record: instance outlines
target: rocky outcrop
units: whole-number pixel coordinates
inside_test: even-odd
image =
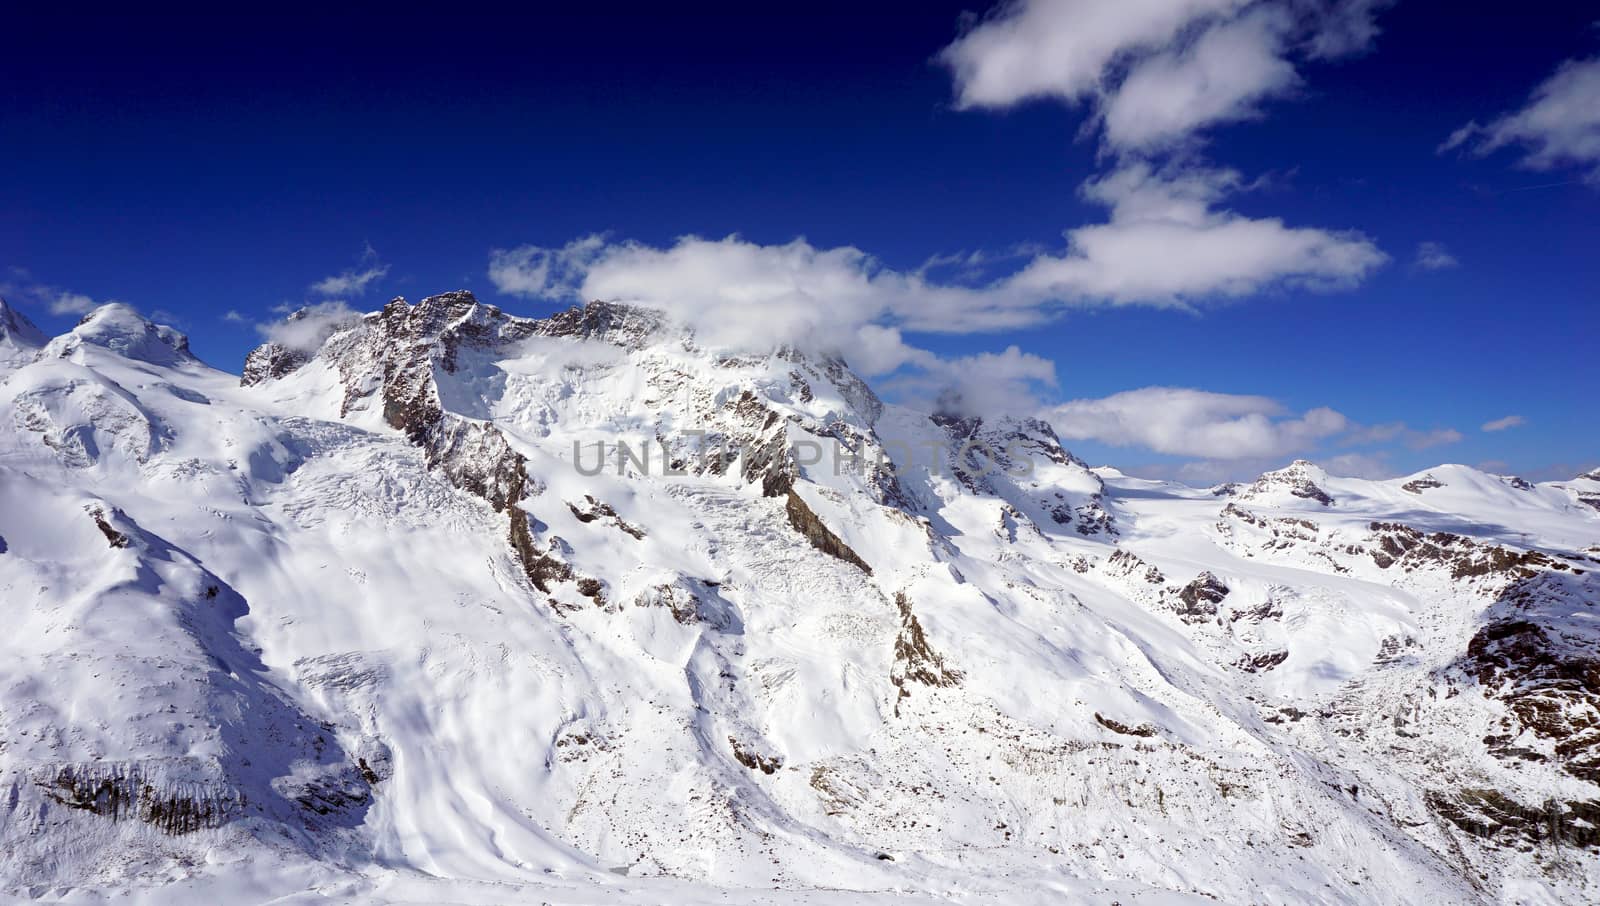
[[[528,334],[533,335],[600,341],[631,349],[640,349],[656,339],[665,326],[664,318],[656,311],[596,300],[580,306],[574,306],[540,321],[528,321]]]
[[[578,521],[586,524],[597,522],[611,526],[637,540],[642,540],[646,535],[645,531],[623,520],[610,505],[602,502],[590,495],[585,495],[582,503],[567,503],[568,509]]]
[[[1404,524],[1372,522],[1368,527],[1372,533],[1369,548],[1373,562],[1382,569],[1398,568],[1404,571],[1430,567],[1447,568],[1452,579],[1495,577],[1506,579],[1528,579],[1545,570],[1568,571],[1572,569],[1567,563],[1538,551],[1517,551],[1494,545],[1487,545],[1459,535],[1445,532],[1426,533]]]
[[[1289,652],[1285,650],[1278,650],[1252,655],[1245,655],[1235,662],[1234,666],[1243,671],[1253,673],[1269,671],[1283,663],[1288,658]]]
[[[1152,585],[1162,585],[1165,581],[1165,577],[1158,568],[1154,567],[1132,552],[1118,548],[1106,559],[1105,570],[1108,575],[1139,581]]]
[[[1105,716],[1097,711],[1093,715],[1096,722],[1115,733],[1123,735],[1146,738],[1156,736],[1156,728],[1149,724],[1131,725]]]
[[[894,714],[900,715],[899,701],[911,697],[908,685],[913,683],[931,687],[950,687],[959,685],[962,679],[961,672],[946,665],[944,657],[930,646],[923,628],[914,611],[910,598],[903,591],[895,594],[895,604],[900,616],[901,627],[894,644],[894,658],[890,681],[899,689]]]
[[[104,508],[97,506],[90,506],[87,510],[95,524],[97,528],[106,539],[110,547],[114,549],[125,549],[131,544],[129,536],[113,527]]]
[[[749,746],[741,744],[735,737],[729,735],[728,740],[735,758],[740,764],[753,771],[757,771],[769,775],[776,773],[783,766],[782,758],[762,754]]]
[[[281,378],[291,374],[309,361],[309,357],[306,353],[287,347],[275,342],[269,342],[255,348],[247,355],[240,381],[241,386],[253,386],[262,382]]]
[[[785,509],[790,525],[803,536],[817,550],[850,564],[870,576],[873,570],[860,556],[826,526],[797,493],[792,488],[787,491]]]
[[[1451,794],[1435,792],[1428,795],[1427,803],[1434,812],[1462,831],[1496,845],[1517,846],[1555,844],[1586,848],[1600,848],[1600,800],[1549,801],[1536,805],[1524,804],[1496,790],[1469,788]]]
[[[1491,695],[1506,705],[1509,724],[1498,734],[1509,740],[1526,730],[1549,743],[1556,762],[1566,772],[1600,787],[1600,634],[1591,623],[1565,618],[1574,608],[1584,612],[1600,606],[1600,588],[1586,577],[1559,576],[1546,573],[1515,582],[1490,609],[1489,620],[1472,638],[1459,665]],[[1501,745],[1503,755],[1520,756],[1513,746]]]
[[[90,813],[115,821],[134,820],[142,822],[170,835],[181,835],[219,826],[242,814],[247,801],[243,793],[213,784],[203,783],[170,784],[146,776],[139,766],[116,763],[63,765],[47,780],[38,781],[47,798],[67,808]]]
[[[1218,605],[1229,595],[1230,589],[1213,574],[1208,571],[1202,573],[1184,587],[1178,594],[1180,604],[1177,608],[1178,615],[1187,623],[1204,622],[1215,618],[1219,610]]]
[[[1407,482],[1401,486],[1402,490],[1415,494],[1420,494],[1427,490],[1442,487],[1445,485],[1431,475],[1425,475],[1423,477]]]

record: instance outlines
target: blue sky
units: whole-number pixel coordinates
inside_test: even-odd
[[[1548,479],[1600,464],[1600,431],[1593,418],[1600,330],[1600,97],[1576,69],[1546,99],[1569,104],[1552,123],[1530,115],[1539,85],[1600,56],[1599,15],[1590,3],[1533,3],[1512,15],[1488,5],[1291,0],[1205,0],[1206,14],[1165,23],[1084,23],[1075,4],[808,4],[803,12],[745,4],[500,16],[235,17],[13,13],[0,93],[0,290],[47,331],[66,330],[86,304],[119,299],[178,324],[210,363],[234,371],[281,307],[342,302],[357,309],[463,287],[514,312],[543,315],[594,289],[661,303],[692,320],[725,325],[729,302],[705,303],[706,284],[766,287],[770,268],[805,291],[733,310],[744,341],[774,322],[839,345],[886,393],[917,401],[957,383],[972,408],[1031,408],[1048,415],[1085,459],[1202,482],[1250,473],[1304,454],[1349,473],[1396,474],[1451,460]],[[1136,246],[1132,262],[1105,264],[1063,237],[1134,240],[1117,219],[1148,197],[1275,242],[1246,264],[1223,260],[1256,252],[1229,238],[1192,262],[1159,243]],[[1225,65],[1196,90],[1210,45]],[[810,311],[808,292],[855,280]],[[1065,268],[1039,289],[1016,275]],[[1523,422],[1492,432],[1481,426],[1513,415]]]

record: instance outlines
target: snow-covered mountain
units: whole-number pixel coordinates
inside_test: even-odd
[[[1304,461],[1250,483],[1202,490],[1087,468],[1040,421],[931,416],[884,403],[839,360],[788,349],[757,356],[717,353],[653,312],[599,303],[533,321],[452,293],[329,324],[302,317],[296,346],[269,344],[250,354],[241,379],[196,360],[182,334],[110,304],[52,340],[0,305],[0,706],[0,879],[9,895],[175,901],[633,902],[1586,902],[1600,893],[1600,474],[1541,485],[1452,465],[1389,482],[1337,478]]]

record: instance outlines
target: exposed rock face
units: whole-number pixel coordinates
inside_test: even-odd
[[[1415,479],[1402,485],[1402,490],[1416,494],[1420,494],[1426,490],[1445,486],[1439,481],[1431,475],[1426,475],[1421,478]]]
[[[742,744],[734,736],[729,736],[728,741],[738,762],[753,771],[759,771],[764,774],[770,775],[776,773],[783,765],[782,759],[775,756],[764,755]]]
[[[841,539],[829,529],[791,487],[786,493],[785,509],[791,526],[809,541],[812,546],[821,551],[856,567],[868,575],[872,574],[872,568]]]
[[[442,472],[453,484],[489,502],[498,512],[512,508],[510,538],[534,586],[548,592],[548,584],[564,575],[545,553],[535,553],[524,515],[513,508],[533,486],[523,470],[524,460],[491,423],[445,409],[433,371],[455,372],[464,350],[488,353],[536,332],[536,322],[509,316],[492,306],[482,305],[467,291],[430,296],[413,307],[400,298],[332,333],[320,353],[338,370],[346,390],[341,410],[346,413],[375,399],[385,421],[423,450],[429,466]],[[243,382],[248,385],[283,376],[306,364],[307,356],[270,342],[250,353]]]
[[[1526,805],[1494,790],[1469,788],[1452,795],[1436,793],[1427,798],[1429,806],[1447,820],[1469,834],[1498,844],[1518,846],[1537,845],[1563,845],[1584,848],[1600,848],[1600,800],[1562,802],[1553,800],[1537,805]]]
[[[649,310],[598,301],[594,301],[582,306],[575,306],[541,321],[527,322],[529,335],[535,335],[601,341],[630,349],[640,349],[656,339],[664,327],[664,321],[659,313]]]
[[[127,535],[113,527],[110,523],[103,508],[96,507],[90,507],[88,511],[94,521],[97,528],[105,537],[111,548],[116,549],[127,548],[130,543],[130,539]]]
[[[1165,577],[1159,569],[1147,563],[1137,555],[1129,551],[1119,548],[1111,554],[1106,563],[1106,570],[1109,575],[1129,578],[1152,585],[1162,585],[1165,581]]]
[[[170,835],[182,835],[209,828],[215,828],[244,813],[246,799],[242,793],[224,786],[187,784],[186,788],[174,788],[146,777],[138,764],[97,763],[86,765],[63,765],[48,783],[40,783],[48,797],[66,808],[88,812],[114,821],[137,820]]]
[[[1573,612],[1588,614],[1600,608],[1600,585],[1589,575],[1562,575],[1518,565],[1510,568],[1508,574],[1519,577],[1504,590],[1487,615],[1489,621],[1474,635],[1460,664],[1483,687],[1506,705],[1518,725],[1552,744],[1554,759],[1566,773],[1600,786],[1600,630],[1590,621],[1571,620]],[[1507,727],[1503,734],[1509,739],[1518,735],[1516,727]],[[1506,751],[1513,758],[1522,753]]]
[[[907,684],[915,683],[930,687],[949,687],[959,685],[962,679],[962,673],[946,665],[944,657],[930,646],[922,626],[915,613],[910,599],[903,591],[895,594],[895,604],[900,616],[901,627],[894,644],[894,664],[890,678],[899,691],[894,713],[900,714],[899,700],[912,697]]]
[[[1377,566],[1384,569],[1396,566],[1405,571],[1430,566],[1446,567],[1453,579],[1484,577],[1532,578],[1542,570],[1566,571],[1572,568],[1564,562],[1537,551],[1516,551],[1493,545],[1486,545],[1452,533],[1438,532],[1427,534],[1403,524],[1374,522],[1369,525],[1372,534],[1370,555]]]
[[[1149,724],[1131,725],[1105,716],[1099,712],[1095,712],[1093,716],[1096,722],[1108,729],[1118,734],[1137,737],[1152,737],[1156,735],[1156,729]]]
[[[254,349],[248,354],[242,371],[241,386],[251,386],[267,380],[282,378],[298,369],[309,361],[309,357],[304,353],[270,341]]]
[[[1218,612],[1218,605],[1229,595],[1230,589],[1214,575],[1208,571],[1203,572],[1180,591],[1178,596],[1182,605],[1178,609],[1179,616],[1187,622],[1202,622],[1215,618]]]
[[[1236,662],[1235,666],[1244,671],[1252,673],[1268,671],[1282,664],[1288,657],[1289,652],[1282,650],[1247,656]]]
[[[641,541],[647,535],[643,530],[632,525],[623,520],[610,505],[597,500],[592,495],[585,495],[582,503],[567,503],[568,509],[579,521],[586,524],[597,522],[610,525],[627,535]]]

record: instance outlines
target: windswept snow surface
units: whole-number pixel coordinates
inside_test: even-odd
[[[1599,479],[1537,484],[1451,465],[1391,481],[1346,480],[1299,462],[1250,484],[1203,490],[1087,468],[1039,421],[934,417],[883,403],[839,361],[789,350],[743,357],[707,349],[652,313],[597,303],[541,321],[516,319],[456,292],[353,319],[310,349],[262,347],[239,378],[198,362],[179,333],[108,305],[53,341],[11,328],[0,378],[0,881],[9,896],[76,902],[846,903],[1191,902],[1381,903],[1592,902],[1600,892]],[[747,456],[723,468],[675,445],[696,431]]]

